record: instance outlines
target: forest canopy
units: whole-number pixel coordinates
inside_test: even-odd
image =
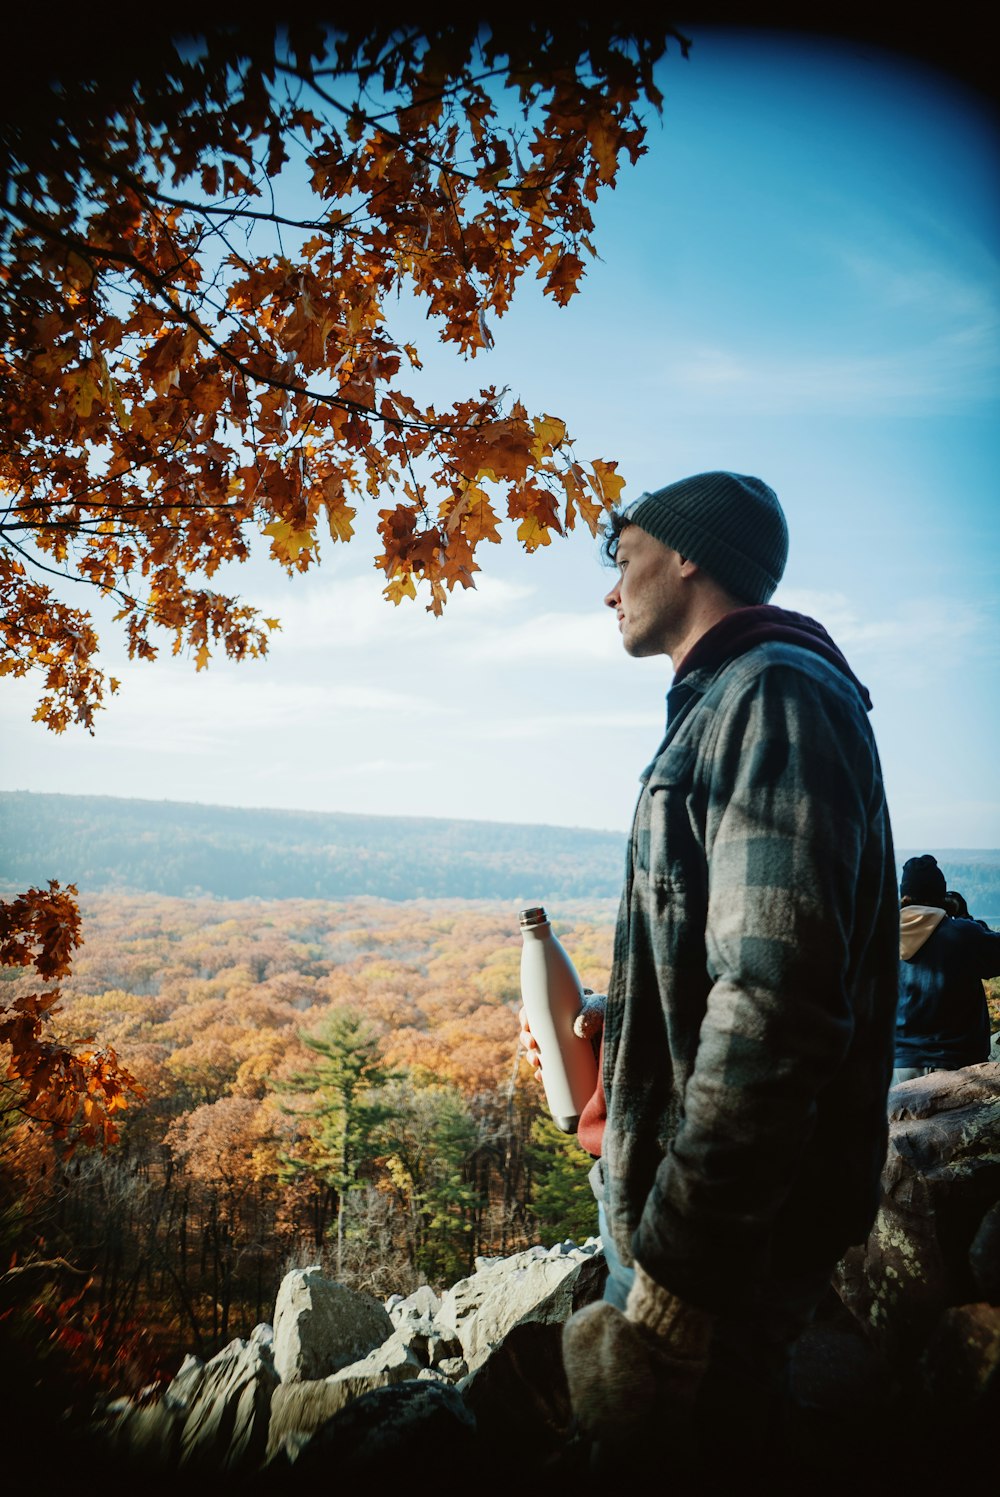
[[[112,599],[132,658],[154,660],[163,640],[202,670],[217,650],[237,660],[262,655],[278,623],[228,591],[225,564],[245,561],[256,538],[290,575],[315,565],[325,547],[350,541],[360,503],[378,506],[379,566],[390,602],[421,596],[436,614],[456,586],[474,587],[481,544],[498,542],[506,525],[529,553],[582,522],[593,532],[623,486],[614,459],[578,456],[565,422],[551,410],[529,412],[514,393],[468,377],[466,393],[445,406],[429,401],[419,388],[421,357],[402,310],[418,308],[430,335],[469,361],[483,354],[525,275],[561,306],[575,296],[595,247],[596,201],[644,151],[647,120],[662,104],[652,71],[670,43],[686,54],[687,40],[647,12],[528,19],[506,9],[422,21],[378,9],[363,18],[304,6],[287,22],[146,17],[133,43],[129,26],[100,46],[78,28],[79,52],[55,38],[40,62],[29,50],[0,115],[0,174],[6,209],[0,244],[0,674],[42,676],[36,719],[55,731],[92,721],[118,683],[103,676],[86,588]]]
[[[189,1349],[204,1359],[267,1316],[288,1262],[322,1263],[343,1282],[382,1296],[429,1282],[441,1288],[471,1270],[476,1257],[595,1232],[596,1214],[587,1179],[589,1155],[547,1121],[542,1091],[518,1050],[520,936],[515,911],[490,901],[185,901],[146,896],[80,896],[88,940],[71,952],[76,926],[59,918],[57,890],[35,905],[44,973],[0,966],[0,1004],[14,1012],[56,962],[61,1001],[48,1007],[54,1039],[68,1055],[81,1049],[119,1058],[130,1085],[129,1105],[112,1114],[121,1139],[112,1149],[65,1151],[89,1120],[78,1116],[67,1136],[21,1108],[14,1087],[0,1085],[0,1264],[0,1314],[10,1366],[22,1371],[44,1352],[50,1410],[61,1365],[86,1409],[101,1385],[133,1391],[175,1368]],[[604,986],[610,961],[614,900],[562,903],[556,926],[588,986]],[[55,947],[50,936],[65,929],[70,947]]]

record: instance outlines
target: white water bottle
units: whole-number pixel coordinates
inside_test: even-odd
[[[582,1110],[597,1087],[597,1062],[592,1043],[574,1034],[573,1023],[583,1007],[583,990],[572,962],[558,939],[542,906],[521,910],[519,920],[523,941],[520,972],[522,1000],[531,1033],[537,1042],[541,1058],[541,1074],[548,1106],[556,1126],[565,1133],[575,1133]]]

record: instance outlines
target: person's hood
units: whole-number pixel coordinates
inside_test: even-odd
[[[921,905],[907,905],[900,910],[900,960],[912,960],[946,916],[946,912],[941,908]]]
[[[677,668],[673,680],[674,685],[695,669],[714,670],[727,660],[747,652],[761,642],[779,641],[794,644],[812,651],[833,665],[855,685],[867,710],[871,710],[872,703],[867,689],[854,674],[842,652],[822,625],[810,617],[768,603],[737,609],[728,614],[699,638]]]

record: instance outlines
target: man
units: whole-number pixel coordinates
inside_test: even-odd
[[[925,854],[906,860],[900,881],[899,980],[894,1084],[937,1070],[954,1070],[989,1060],[991,1041],[989,1018],[983,979],[1000,974],[1000,933],[971,918],[954,917],[948,912],[949,896],[944,875],[933,855]]]
[[[600,1086],[580,1121],[580,1142],[599,1158],[602,1228],[610,1272],[605,1299],[572,1315],[564,1330],[564,1360],[575,1418],[611,1474],[632,1464],[664,1474],[724,1467],[727,1452],[743,1473],[780,1438],[790,1347],[829,1288],[831,1271],[848,1246],[864,1240],[876,1213],[885,1150],[897,983],[897,911],[892,839],[867,694],[824,629],[809,618],[767,605],[787,561],[787,528],[777,496],[756,477],[711,471],[642,496],[612,520],[605,549],[620,575],[604,601],[616,613],[625,650],[630,656],[667,655],[674,665],[665,739],[641,777],[606,1003]]]

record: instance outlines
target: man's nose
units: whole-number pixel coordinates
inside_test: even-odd
[[[604,604],[611,608],[616,608],[620,599],[620,583],[616,583],[614,587],[606,594],[603,600]]]

